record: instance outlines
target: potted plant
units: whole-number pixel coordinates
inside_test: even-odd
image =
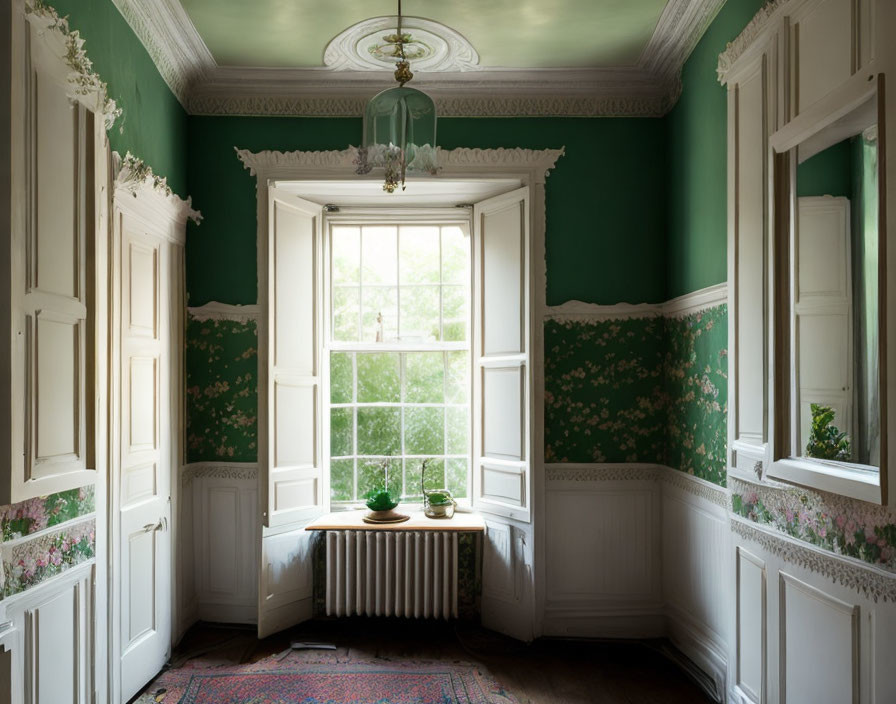
[[[847,434],[834,425],[835,411],[829,406],[811,402],[810,407],[812,418],[812,423],[806,450],[807,456],[813,458],[840,461],[849,461],[852,453],[850,440]]]
[[[369,510],[363,517],[364,522],[377,523],[392,523],[408,520],[408,515],[397,513],[394,509],[399,505],[399,497],[389,489],[389,473],[390,459],[386,458],[380,464],[383,475],[382,487],[378,487],[371,490],[365,495],[365,502]]]
[[[424,504],[424,512],[427,517],[432,518],[452,518],[457,505],[448,489],[427,490],[425,482],[425,472],[431,458],[423,459],[421,466],[421,486]]]

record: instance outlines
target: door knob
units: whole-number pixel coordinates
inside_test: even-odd
[[[153,532],[158,530],[162,530],[164,527],[163,518],[159,518],[161,519],[155,524],[150,523],[143,526],[143,530],[146,532]]]

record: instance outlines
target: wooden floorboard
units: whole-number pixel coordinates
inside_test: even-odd
[[[256,639],[254,628],[198,624],[189,630],[173,653],[172,664],[176,666],[192,656],[221,665],[251,662],[284,651],[292,640],[330,642],[361,659],[374,657],[476,662],[483,666],[523,704],[703,704],[711,701],[698,686],[660,652],[663,642],[542,640],[526,645],[470,624],[459,624],[363,619],[313,621],[260,641]]]

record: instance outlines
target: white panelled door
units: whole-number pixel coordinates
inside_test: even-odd
[[[328,510],[329,494],[324,470],[321,383],[327,364],[320,353],[323,329],[322,207],[271,186],[268,192],[268,238],[263,260],[260,300],[267,301],[267,314],[259,330],[259,404],[263,414],[259,427],[259,463],[261,470],[263,533],[259,582],[259,637],[264,637],[312,617],[312,586],[311,534],[303,530],[305,524]]]
[[[116,246],[120,276],[120,313],[118,324],[120,351],[120,395],[117,472],[119,557],[118,564],[120,619],[121,702],[126,702],[163,668],[169,653],[171,634],[170,458],[171,436],[171,362],[169,308],[170,243],[154,235],[139,219],[117,211]]]
[[[484,549],[482,615],[484,625],[524,640],[531,640],[533,610],[531,504],[532,499],[533,393],[533,344],[532,267],[530,233],[529,187],[525,187],[477,203],[473,209],[474,332],[473,343],[473,505],[486,515],[487,532]]]

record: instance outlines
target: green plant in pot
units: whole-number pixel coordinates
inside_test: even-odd
[[[807,456],[814,458],[841,461],[849,461],[852,453],[850,440],[846,432],[841,431],[833,422],[836,414],[833,408],[824,404],[810,403],[810,410],[813,418],[806,450]]]
[[[386,458],[380,464],[383,476],[382,486],[374,488],[365,494],[365,503],[370,511],[363,517],[366,522],[396,522],[407,520],[408,516],[394,512],[399,503],[399,498],[389,487],[389,473],[390,459]]]
[[[434,518],[449,518],[453,517],[456,507],[456,503],[448,489],[426,490],[425,475],[427,466],[431,460],[428,458],[421,463],[421,487],[424,500],[424,512],[427,517]]]

